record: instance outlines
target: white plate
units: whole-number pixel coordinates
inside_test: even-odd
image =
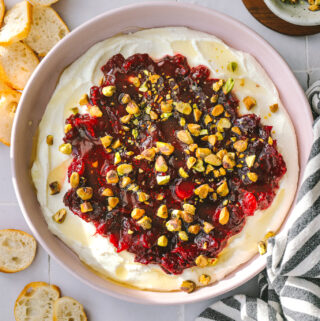
[[[296,25],[307,26],[313,26],[320,25],[320,11],[311,11],[308,9],[309,5],[307,1],[303,0],[299,0],[299,4],[291,4],[284,2],[281,0],[264,0],[265,3],[272,12],[279,17],[284,20],[288,22]]]

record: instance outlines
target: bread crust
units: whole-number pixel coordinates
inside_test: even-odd
[[[17,307],[19,303],[20,300],[26,296],[28,296],[27,292],[28,294],[29,289],[33,288],[34,289],[41,287],[49,287],[53,290],[57,292],[58,299],[61,295],[61,292],[59,287],[55,285],[51,284],[51,285],[45,282],[39,281],[35,281],[37,282],[32,282],[26,285],[21,292],[17,298],[15,302],[14,309],[14,315],[16,320],[18,321],[19,319],[18,315],[17,314]]]
[[[4,0],[0,0],[0,25],[2,25],[4,16],[5,14],[5,5]]]
[[[34,245],[35,249],[32,254],[33,254],[31,258],[29,259],[29,263],[19,269],[15,270],[10,270],[3,266],[0,266],[0,272],[7,273],[14,273],[19,272],[26,269],[27,268],[31,265],[35,257],[37,248],[37,243],[34,237],[28,233],[21,230],[13,229],[2,229],[4,230],[0,230],[0,232],[18,233],[19,234],[27,237],[30,238],[30,239]],[[5,142],[4,142],[5,144],[7,143]],[[1,138],[0,140],[1,142]]]
[[[15,42],[22,40],[26,38],[29,32],[31,27],[32,17],[32,6],[28,1],[24,0],[23,2],[27,3],[26,4],[27,23],[26,24],[24,28],[24,29],[21,30],[20,33],[14,34],[11,38],[6,41],[1,41],[0,39],[0,45],[5,46],[7,46]],[[4,18],[5,20],[6,16],[7,15],[19,5],[21,4],[19,3],[17,3],[14,7],[7,11],[6,15],[5,14]],[[1,34],[1,29],[0,32]]]
[[[68,296],[65,296],[58,299],[54,302],[53,315],[53,321],[61,321],[56,314],[57,312],[58,305],[61,301],[66,299],[77,304],[78,304],[82,314],[83,318],[82,320],[85,321],[87,321],[87,317],[82,304],[73,298]]]
[[[44,4],[40,1],[42,0],[38,1],[40,0],[29,0],[32,5],[37,6],[35,5],[40,6],[50,6],[55,3],[59,1],[60,0],[52,0],[46,1],[49,3],[45,4]]]

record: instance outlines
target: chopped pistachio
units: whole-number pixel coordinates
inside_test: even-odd
[[[229,219],[229,209],[228,211],[227,207],[223,207],[220,213],[219,218],[219,223],[222,225],[224,225],[228,223]]]
[[[270,135],[268,138],[268,143],[269,145],[273,145],[273,140]]]
[[[159,237],[157,241],[158,246],[165,247],[168,245],[168,240],[166,236],[164,235],[163,235]]]
[[[79,184],[80,178],[79,174],[77,172],[73,172],[70,177],[70,184],[72,188],[77,188]]]
[[[124,176],[121,180],[121,182],[120,186],[123,188],[124,188],[129,185],[132,181],[130,177],[125,176],[125,178]]]
[[[199,158],[204,158],[209,155],[211,154],[211,152],[209,148],[197,148],[196,151],[196,157]]]
[[[198,147],[198,145],[196,144],[190,144],[188,147],[188,149],[192,152],[194,152]]]
[[[126,111],[131,115],[138,114],[140,113],[140,110],[138,106],[134,101],[130,101],[127,105],[126,107]]]
[[[194,165],[196,162],[197,161],[195,157],[189,157],[187,160],[187,165],[188,169],[191,169]]]
[[[115,208],[118,204],[119,202],[119,198],[117,197],[109,197],[108,200],[108,204],[111,208]]]
[[[112,190],[110,188],[106,188],[102,191],[101,195],[104,196],[109,197],[114,195]]]
[[[239,127],[232,127],[231,130],[233,132],[237,134],[237,135],[241,135],[241,131]]]
[[[208,165],[206,169],[205,175],[206,174],[207,175],[212,171],[214,170],[213,166],[209,165]]]
[[[214,120],[209,116],[211,115],[206,115],[204,119],[205,125],[207,125]]]
[[[130,77],[129,80],[135,87],[140,87],[140,81],[138,77]]]
[[[122,164],[117,167],[117,172],[119,176],[121,176],[129,174],[133,170],[133,166],[130,164]]]
[[[105,136],[100,138],[101,144],[106,148],[108,148],[110,145],[113,139],[113,137],[108,135]]]
[[[165,219],[166,218],[168,217],[168,212],[167,207],[166,205],[162,205],[158,208],[157,212],[157,216]]]
[[[194,291],[196,287],[196,284],[192,281],[186,280],[188,281],[183,281],[180,287],[180,290],[184,292],[190,293]]]
[[[227,129],[231,127],[231,123],[229,119],[225,118],[221,118],[218,122],[217,124],[217,128],[219,132],[223,132],[226,127]]]
[[[103,87],[102,92],[103,95],[107,97],[111,97],[116,91],[116,87],[114,86],[110,86],[112,85]]]
[[[149,195],[144,192],[138,192],[137,195],[138,193],[138,198],[139,202],[143,202],[147,201],[150,197],[150,195]]]
[[[82,213],[86,213],[92,211],[93,211],[93,210],[92,206],[90,202],[85,201],[85,203],[84,201],[81,205],[80,203],[80,209]]]
[[[148,216],[144,216],[144,217],[140,219],[137,223],[137,224],[141,226],[144,230],[151,229],[152,225],[152,219],[149,217]]]
[[[188,145],[193,143],[193,140],[189,132],[190,131],[185,130],[181,130],[176,132],[178,139],[182,142],[186,144],[188,144]]]
[[[90,116],[99,118],[103,116],[103,114],[99,107],[97,106],[91,106],[89,110],[89,112]]]
[[[120,118],[121,123],[122,123],[126,124],[130,122],[132,115],[130,114],[128,114]]]
[[[178,234],[179,238],[183,241],[188,241],[189,238],[188,237],[187,233],[184,231],[180,231]]]
[[[220,166],[222,163],[220,159],[217,155],[210,153],[212,154],[210,154],[204,158],[204,161],[209,164],[215,166]]]
[[[193,136],[198,136],[200,135],[201,127],[200,125],[196,124],[189,124],[187,125],[188,129]]]
[[[107,183],[111,184],[115,184],[119,182],[119,178],[117,172],[114,170],[110,170],[110,172],[109,170],[106,176],[107,182]]]
[[[195,260],[196,265],[200,267],[204,267],[208,265],[208,259],[207,257],[203,255],[199,255]]]
[[[66,124],[64,127],[64,133],[68,133],[72,128],[72,125],[70,124]]]
[[[194,205],[185,203],[184,205],[183,203],[183,207],[184,211],[192,215],[194,215],[196,210],[195,206]]]
[[[225,95],[229,93],[233,88],[235,83],[233,78],[229,78],[226,82],[223,87],[223,91]]]
[[[156,176],[157,184],[160,185],[165,185],[169,183],[170,179],[170,175],[160,176],[162,175],[158,175]]]
[[[156,146],[162,154],[167,156],[171,155],[174,151],[174,146],[168,143],[162,142],[158,142],[157,141]]]
[[[63,223],[66,217],[67,213],[66,209],[63,208],[63,209],[58,210],[52,217],[52,218],[56,223],[61,224]]]
[[[183,114],[188,115],[192,112],[192,108],[189,103],[179,102],[174,102],[175,107],[177,111]]]
[[[204,172],[205,170],[205,168],[203,164],[203,160],[202,159],[198,159],[196,163],[193,167],[193,169],[194,169],[198,172]]]
[[[244,103],[247,109],[247,110],[251,110],[256,104],[256,100],[252,97],[248,96],[243,99],[243,103]]]
[[[238,152],[244,152],[247,148],[248,144],[247,140],[240,140],[236,141],[233,145],[234,149]]]
[[[212,87],[213,90],[217,92],[218,91],[220,90],[224,83],[224,82],[221,78],[220,80],[214,83]]]
[[[139,134],[137,129],[135,128],[131,130],[133,131],[131,132],[133,137],[134,137],[135,140],[138,136],[138,134]]]
[[[170,102],[162,101],[160,107],[161,105],[161,111],[164,113],[168,113],[172,112],[173,108],[172,103]]]
[[[83,200],[88,200],[92,198],[93,194],[93,189],[90,187],[80,187],[82,188],[78,188],[76,192],[78,196],[79,197]]]
[[[172,219],[166,222],[166,227],[168,231],[172,232],[176,231],[180,231],[181,229],[181,220],[176,218],[175,218],[173,219]]]
[[[223,105],[219,104],[217,105],[212,109],[211,114],[215,117],[216,117],[220,115],[224,112],[224,108]]]
[[[271,112],[273,113],[277,112],[278,108],[278,104],[276,104],[278,103],[274,104],[269,107]]]
[[[121,98],[120,100],[122,104],[126,104],[130,102],[131,100],[131,98],[129,94],[124,94]]]
[[[80,99],[79,101],[79,105],[81,106],[86,105],[90,102],[88,100],[88,96],[87,94],[83,94]]]
[[[200,134],[200,136],[203,136],[208,134],[208,130],[206,129],[201,129]],[[201,139],[204,140],[204,137]]]
[[[190,223],[194,221],[194,215],[191,214],[184,211],[180,211],[181,213],[181,217],[184,222],[189,223]]]
[[[158,172],[167,172],[168,168],[167,164],[163,156],[161,155],[157,157],[155,164],[155,170]]]
[[[201,199],[205,199],[208,195],[208,193],[213,191],[213,190],[208,184],[204,184],[202,185],[201,185],[197,188],[194,190],[194,193],[200,197]]]
[[[111,147],[114,149],[115,149],[119,148],[122,144],[120,140],[121,139],[117,139],[112,145]]]
[[[120,163],[121,161],[121,157],[119,152],[116,152],[114,158],[114,164],[116,165]]]
[[[186,122],[185,118],[181,117],[179,122],[180,124],[180,126],[184,127],[186,123]]]
[[[49,145],[53,145],[53,136],[52,135],[48,135],[46,138],[46,143]]]
[[[209,135],[208,138],[208,142],[213,146],[216,144],[217,140],[217,136],[215,135]]]
[[[142,92],[146,92],[150,89],[149,88],[146,80],[139,88],[139,91]]]
[[[154,148],[149,148],[145,150],[141,153],[142,158],[148,160],[148,161],[152,161],[154,158],[156,153]]]
[[[246,163],[249,168],[251,168],[254,164],[256,157],[255,155],[250,155],[246,157],[245,160]]]
[[[207,222],[204,222],[203,225],[203,229],[206,234],[209,234],[214,228],[215,227],[211,224]]]
[[[151,82],[152,83],[154,84],[157,83],[157,82],[160,77],[160,75],[154,74],[152,75],[151,76],[150,74],[149,79]]]
[[[134,208],[131,213],[131,217],[136,220],[138,220],[145,214],[145,210],[140,208]]]
[[[194,109],[193,112],[195,121],[198,122],[200,120],[202,113],[199,109]]]
[[[228,154],[224,156],[223,159],[222,163],[224,168],[228,169],[232,169],[236,164],[234,160],[231,156],[231,155]]]
[[[252,172],[248,172],[247,175],[249,179],[253,182],[256,182],[258,179],[258,175],[256,173]]]
[[[266,254],[267,250],[266,243],[262,241],[261,241],[259,242],[258,243],[258,250],[260,255],[262,255]]]
[[[61,144],[59,147],[59,151],[64,154],[71,154],[72,152],[72,145],[69,143],[64,143],[66,144]]]
[[[223,157],[228,154],[227,150],[223,149],[222,149],[218,151],[216,155],[222,160],[223,160]]]
[[[217,189],[217,193],[221,196],[223,197],[229,194],[229,190],[228,185],[226,181],[224,181]]]
[[[227,65],[227,69],[231,72],[235,72],[238,66],[237,62],[231,62]]]
[[[192,234],[196,234],[194,235],[198,234],[201,228],[199,224],[194,224],[196,225],[192,225],[188,227],[188,232]]]
[[[187,172],[181,167],[180,166],[178,173],[179,171],[179,175],[183,178],[188,178],[189,176]]]
[[[208,285],[210,283],[211,279],[211,277],[210,276],[206,274],[202,274],[201,276],[200,274],[199,281],[200,283],[204,285]]]
[[[60,185],[58,181],[53,181],[55,182],[51,182],[49,185],[50,193],[50,195],[55,195],[59,193],[61,189]]]
[[[158,119],[158,114],[155,112],[151,110],[150,113],[150,117],[153,121],[154,120]]]

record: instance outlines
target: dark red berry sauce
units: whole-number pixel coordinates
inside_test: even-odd
[[[216,258],[226,245],[229,238],[242,230],[248,216],[254,215],[256,210],[268,208],[274,199],[280,180],[287,170],[281,154],[277,150],[276,141],[271,138],[272,127],[263,125],[255,114],[240,115],[238,111],[239,102],[232,93],[213,85],[220,80],[209,78],[210,71],[204,66],[190,67],[183,55],[166,56],[156,61],[147,54],[136,54],[126,59],[120,54],[116,54],[101,69],[104,75],[101,85],[91,87],[87,108],[97,106],[103,114],[95,115],[89,113],[72,115],[65,121],[73,127],[65,134],[64,142],[72,145],[73,160],[68,170],[69,179],[74,171],[80,175],[79,187],[71,189],[65,194],[64,201],[73,213],[96,226],[96,232],[108,238],[119,252],[125,250],[135,255],[135,262],[159,264],[166,273],[180,274],[185,269],[196,265],[196,257]],[[125,176],[130,178],[130,183],[123,188],[122,184],[123,176],[119,176],[119,183],[107,183],[107,172],[114,171],[122,164],[132,164],[133,170]],[[165,155],[156,149],[154,159],[139,157],[143,151],[156,147],[156,142],[170,143],[175,148],[171,155]],[[178,138],[177,133],[182,130],[188,131],[188,124],[200,124],[200,133],[191,136],[194,145],[189,146]],[[213,166],[207,163],[197,148],[208,148],[212,154],[220,156],[221,164]],[[127,115],[128,99],[123,98],[126,93],[140,110],[126,123],[121,123],[120,118]],[[84,201],[76,193],[80,187],[91,187],[94,193],[89,200]],[[155,161],[162,154],[168,169],[164,172],[156,172]],[[184,211],[184,203],[195,205],[195,214],[181,215],[174,210]],[[110,189],[119,202],[110,206],[110,196],[101,195],[106,188]],[[157,217],[157,209],[165,204],[169,213],[167,218]],[[195,191],[207,183],[209,188],[208,193],[201,198]],[[145,211],[141,218],[131,218],[131,212],[135,207]],[[173,106],[172,112],[163,113],[161,109],[161,102],[167,102]],[[234,147],[237,140],[246,142],[246,149],[240,152]],[[102,146],[100,137],[113,136],[109,147]],[[222,105],[224,111],[218,116],[211,115],[215,105]],[[169,181],[164,185],[158,185],[157,176],[169,176]],[[177,103],[185,102],[187,115],[176,109]],[[225,181],[228,187],[227,194],[216,191]],[[194,156],[196,162],[191,169],[187,167],[187,159]],[[90,203],[92,209],[86,212],[80,208],[83,202]],[[221,221],[221,209],[226,209],[230,216]],[[168,230],[168,221],[178,224],[175,231]],[[102,90],[111,85],[111,95],[104,95]],[[159,236],[165,236],[166,242],[158,244]],[[147,218],[149,225],[141,224],[142,218]],[[121,145],[112,147],[119,138]],[[139,199],[139,195],[146,196],[147,200]],[[212,135],[216,135],[216,142],[212,141]],[[181,176],[182,168],[187,175]]]

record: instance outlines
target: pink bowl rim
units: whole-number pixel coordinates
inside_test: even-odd
[[[73,271],[72,267],[63,262],[51,247],[47,244],[45,239],[39,235],[37,229],[33,224],[26,208],[24,198],[22,194],[17,172],[16,156],[18,152],[19,141],[16,138],[19,124],[24,121],[20,116],[20,111],[28,94],[33,82],[37,77],[39,73],[45,69],[47,61],[53,59],[54,55],[75,35],[80,34],[92,25],[97,23],[113,15],[129,11],[133,9],[138,10],[147,7],[154,9],[166,6],[168,10],[181,9],[191,9],[196,11],[200,14],[209,15],[213,18],[218,17],[223,20],[246,33],[255,39],[259,46],[263,45],[268,51],[282,66],[291,77],[292,83],[296,90],[295,94],[303,103],[305,110],[309,124],[305,127],[312,126],[313,120],[308,101],[303,90],[286,62],[269,43],[243,23],[224,14],[202,6],[176,2],[162,1],[158,1],[153,3],[148,2],[124,6],[116,9],[111,10],[94,17],[76,28],[56,45],[41,62],[31,77],[21,97],[20,106],[14,121],[12,134],[10,156],[11,160],[12,176],[14,188],[19,205],[25,219],[31,230],[43,248],[63,266],[67,270],[73,275],[89,286],[94,288],[99,291],[117,298],[137,303],[167,305],[195,302],[215,297],[226,293],[238,287],[251,279],[265,268],[265,260],[261,258],[256,259],[256,265],[255,272],[235,281],[233,285],[227,287],[222,291],[213,296],[209,293],[202,293],[198,291],[188,295],[178,292],[175,300],[162,298],[159,302],[152,300],[152,294],[160,292],[142,291],[149,294],[147,300],[143,302],[133,296],[135,291],[141,292],[141,290],[133,290],[133,294],[127,295],[113,292],[106,288],[90,282]],[[311,147],[310,142],[307,148]],[[287,216],[289,217],[291,210]]]

